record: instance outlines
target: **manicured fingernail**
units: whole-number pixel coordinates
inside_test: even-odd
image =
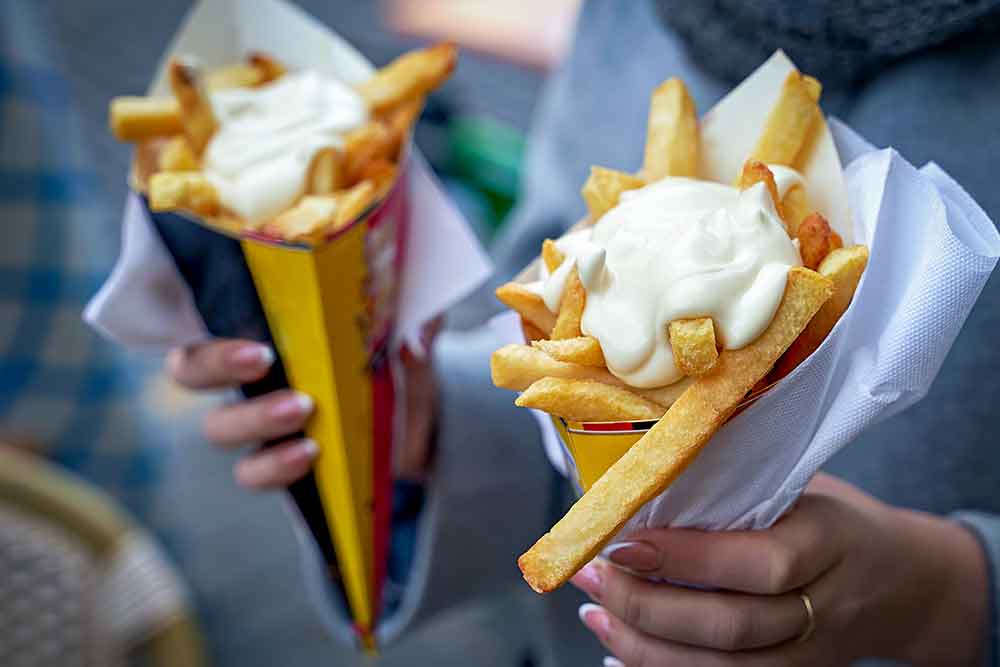
[[[316,458],[320,450],[318,445],[312,438],[304,438],[287,447],[281,451],[280,456],[284,464],[292,464],[296,463],[300,460],[311,461]]]
[[[586,627],[590,630],[602,641],[606,641],[609,632],[610,624],[607,612],[597,604],[585,603],[579,607],[578,612],[580,619]]]
[[[610,656],[605,656],[603,660],[603,667],[625,667],[624,663],[618,659],[614,657]]]
[[[275,355],[273,350],[270,346],[262,344],[247,344],[239,347],[232,353],[230,358],[233,364],[248,366],[268,368],[275,362]]]
[[[269,415],[275,419],[285,419],[305,415],[312,412],[314,405],[313,401],[310,396],[300,392],[293,392],[293,393],[277,402],[271,409]]]
[[[610,546],[604,554],[610,561],[619,566],[637,572],[650,572],[659,569],[662,564],[662,553],[646,542],[624,542]]]
[[[603,586],[603,574],[598,566],[593,561],[585,566],[571,578],[570,582],[585,592],[592,598],[600,602]]]

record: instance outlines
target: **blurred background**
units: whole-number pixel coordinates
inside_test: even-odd
[[[45,121],[76,127],[89,154],[119,166],[120,179],[101,181],[84,172],[48,179],[30,165],[29,175],[0,170],[0,197],[15,207],[26,191],[52,195],[75,210],[49,209],[53,216],[75,215],[71,233],[106,235],[104,256],[82,259],[69,275],[58,276],[43,265],[21,270],[15,264],[30,251],[15,244],[0,252],[0,296],[11,297],[18,286],[33,294],[25,308],[39,307],[36,319],[0,300],[0,340],[20,340],[44,348],[56,371],[32,378],[28,359],[7,361],[0,370],[0,448],[7,457],[0,473],[0,519],[13,509],[31,507],[52,516],[57,502],[62,516],[99,545],[121,534],[150,532],[180,576],[155,572],[151,592],[169,598],[170,589],[189,590],[210,663],[222,666],[339,664],[337,655],[347,650],[324,633],[309,602],[298,565],[299,553],[279,494],[254,494],[236,487],[230,471],[236,458],[208,446],[199,434],[200,417],[214,400],[184,394],[160,373],[160,357],[112,350],[80,322],[80,306],[97,289],[118,250],[117,221],[125,195],[129,146],[116,142],[106,129],[107,96],[142,92],[167,43],[145,37],[139,26],[159,24],[157,34],[170,35],[187,9],[187,2],[146,3],[98,2],[68,19],[53,1],[30,13],[17,0],[1,9],[3,50],[19,55],[61,47],[60,36],[85,34],[93,48],[70,54],[81,77],[0,65],[0,94],[25,94],[32,102],[61,108],[58,118],[46,112]],[[517,196],[518,176],[528,124],[546,72],[557,66],[572,34],[578,0],[331,0],[311,4],[308,11],[337,31],[377,65],[408,49],[431,40],[454,39],[464,52],[453,80],[431,97],[416,133],[417,143],[482,240],[492,238]],[[0,538],[0,600],[26,600],[22,607],[0,604],[0,664],[26,646],[38,646],[40,664],[65,664],[72,649],[53,639],[80,609],[51,612],[32,627],[22,626],[33,605],[50,610],[52,598],[70,594],[83,570],[63,536],[25,529]],[[445,619],[413,639],[414,645],[439,647],[442,654],[461,655],[462,642]],[[29,161],[32,137],[8,131],[0,148],[4,163]],[[512,646],[497,647],[498,654],[516,656],[503,664],[536,665],[529,638],[511,638]],[[5,100],[2,117],[9,130],[34,111]],[[33,248],[64,248],[55,226],[41,227]],[[133,419],[114,398],[139,399],[144,419]],[[127,626],[135,608],[126,604],[109,611]],[[498,599],[491,613],[520,613],[518,605]],[[55,465],[39,476],[27,451]],[[52,554],[33,571],[25,567],[33,553]],[[128,59],[128,68],[107,69],[107,58]],[[48,341],[46,327],[58,324],[64,335]],[[114,371],[123,364],[146,371],[125,376]],[[43,47],[34,30],[56,38]],[[404,656],[389,656],[394,664],[408,664]],[[17,399],[34,387],[32,400]]]

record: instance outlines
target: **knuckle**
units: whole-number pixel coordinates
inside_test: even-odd
[[[713,626],[711,641],[716,648],[726,651],[736,651],[747,647],[752,643],[755,633],[755,624],[751,615],[744,613],[730,610],[726,610],[716,615],[716,620]]]
[[[768,593],[776,594],[786,592],[796,586],[798,573],[800,568],[798,555],[790,548],[779,543],[771,547],[770,553],[766,561],[766,575],[765,580]]]
[[[636,628],[640,627],[644,617],[643,602],[639,595],[630,587],[626,587],[621,602],[622,618],[623,622],[631,627]]]

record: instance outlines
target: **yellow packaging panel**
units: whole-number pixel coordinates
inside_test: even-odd
[[[584,426],[579,423],[567,422],[557,417],[551,418],[573,458],[581,488],[584,492],[589,489],[597,479],[642,437],[645,431],[618,432],[584,431]]]

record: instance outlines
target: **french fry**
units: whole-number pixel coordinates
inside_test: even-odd
[[[328,194],[324,195],[304,195],[295,206],[284,211],[264,226],[263,230],[269,234],[283,238],[290,241],[315,241],[320,239],[333,224],[335,214],[338,209],[338,202],[335,196]]]
[[[812,213],[799,224],[795,236],[799,242],[799,251],[804,265],[815,270],[832,249],[831,242],[832,231],[826,219],[820,213]]]
[[[522,391],[536,381],[546,377],[552,377],[577,380],[591,380],[626,389],[648,400],[668,407],[688,386],[683,380],[672,385],[659,388],[639,390],[631,388],[604,368],[558,361],[539,349],[526,345],[511,344],[498,349],[491,357],[491,374],[494,385],[500,388]]]
[[[158,155],[158,167],[160,171],[197,171],[200,166],[198,158],[192,150],[184,135],[177,135],[166,141]]]
[[[549,273],[555,272],[565,259],[565,254],[558,247],[555,241],[551,239],[547,239],[543,241],[541,257],[544,264]]]
[[[334,231],[341,229],[358,219],[375,201],[376,190],[375,184],[368,180],[364,180],[357,183],[348,189],[335,193],[337,200],[337,209],[334,215]]]
[[[710,372],[714,367],[719,357],[714,330],[714,325],[711,318],[696,318],[698,319],[675,320],[669,324],[669,338],[674,357],[675,364],[684,375],[694,377],[700,377]]]
[[[235,88],[252,87],[259,85],[263,80],[261,71],[249,63],[238,63],[206,71],[205,84],[210,91],[223,90]]]
[[[344,162],[344,154],[334,147],[327,147],[319,150],[314,154],[306,175],[306,193],[314,195],[332,194],[343,182]]]
[[[700,139],[695,106],[686,86],[679,78],[670,78],[654,90],[650,100],[643,170],[643,176],[650,181],[658,180],[668,176],[697,177],[699,162]]]
[[[409,136],[413,127],[416,123],[424,106],[424,97],[419,97],[400,105],[391,112],[386,119],[386,125],[390,133],[390,140],[386,146],[386,157],[397,160],[402,147]]]
[[[557,361],[572,363],[595,367],[604,368],[606,364],[600,344],[595,338],[587,336],[558,340],[534,340],[531,345],[541,350]]]
[[[831,251],[837,249],[843,248],[844,246],[842,237],[835,231],[831,231],[830,238],[830,247]]]
[[[805,187],[799,184],[795,184],[787,190],[782,200],[782,208],[787,229],[790,236],[795,237],[799,225],[814,209],[811,205]]]
[[[534,382],[514,401],[517,406],[538,409],[574,421],[622,421],[656,419],[664,414],[665,408],[625,389],[591,380],[576,380],[548,377]]]
[[[805,329],[778,361],[768,379],[772,383],[786,376],[816,350],[834,327],[849,306],[867,264],[869,253],[868,248],[860,244],[851,247],[832,250],[819,266],[819,273],[832,281],[833,291],[831,298],[823,305]]]
[[[542,331],[547,336],[551,333],[556,321],[556,315],[547,308],[541,296],[518,283],[510,282],[499,287],[495,292],[497,299],[506,306],[517,312],[525,319]]]
[[[552,330],[551,338],[557,340],[578,337],[582,335],[581,324],[586,301],[586,292],[580,280],[577,268],[574,266],[570,271],[560,303],[559,310],[555,324]]]
[[[362,169],[360,175],[361,180],[367,180],[372,182],[375,187],[375,199],[381,199],[391,188],[395,181],[398,169],[394,163],[387,159],[383,158],[378,158],[366,164]]]
[[[362,170],[367,163],[376,159],[390,157],[394,140],[392,134],[386,125],[379,121],[372,121],[344,135],[344,171],[340,187],[356,182]]]
[[[187,209],[203,215],[213,215],[219,212],[219,200],[217,191],[201,172],[191,171],[187,172],[162,172],[153,174],[149,179],[148,190],[150,208],[154,211],[162,211],[178,209]]]
[[[618,203],[621,193],[625,191],[641,188],[646,184],[642,178],[622,172],[598,166],[592,166],[589,177],[582,187],[581,192],[587,206],[591,220],[595,222]]]
[[[814,127],[821,115],[818,105],[821,87],[816,79],[803,75],[797,71],[792,71],[786,78],[777,102],[768,117],[757,145],[750,157],[767,164],[785,165],[793,167],[797,166],[797,159],[808,142]]]
[[[807,269],[793,268],[789,272],[785,293],[771,324],[757,340],[740,350],[724,350],[714,372],[696,380],[677,400],[655,426],[634,445],[576,502],[562,519],[518,560],[525,579],[537,593],[549,592],[560,586],[596,555],[642,505],[663,491],[685,469],[757,382],[762,378],[805,327],[813,316],[830,297],[832,286],[829,280]]]
[[[739,179],[738,187],[742,190],[746,190],[760,182],[765,183],[779,217],[787,223],[781,200],[773,174],[769,168],[763,163],[757,160],[752,159],[748,159],[745,163]]]
[[[122,96],[113,98],[109,106],[109,125],[115,137],[122,141],[133,142],[153,137],[177,134],[183,130],[179,106],[176,100],[172,98]]]
[[[522,331],[526,339],[530,342],[541,340],[546,338],[547,334],[537,327],[523,318],[522,316],[521,319]]]
[[[168,77],[171,88],[180,108],[183,131],[196,154],[201,154],[217,128],[217,122],[210,102],[206,93],[199,69],[193,62],[183,62],[175,58],[168,64]]]
[[[421,97],[444,82],[453,71],[457,60],[457,50],[453,44],[443,43],[431,47],[406,53],[380,69],[368,80],[358,85],[357,89],[372,111],[379,112]]]

